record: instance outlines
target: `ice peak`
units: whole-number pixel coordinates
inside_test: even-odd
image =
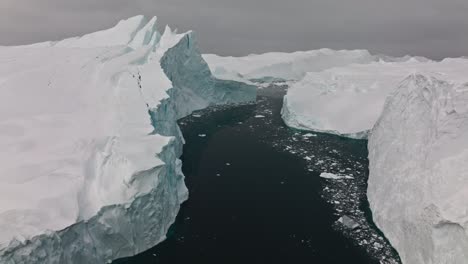
[[[138,15],[118,22],[114,27],[77,37],[66,39],[52,44],[52,46],[58,47],[79,48],[112,47],[110,46],[128,46],[134,49],[142,46],[151,45],[156,45],[160,36],[157,30],[157,17],[155,16],[149,19],[142,15]]]
[[[429,86],[430,86],[435,83],[439,83],[441,82],[440,77],[435,73],[429,73],[419,72],[415,71],[406,77],[402,82],[400,86],[406,86],[413,87],[418,90],[422,87]]]
[[[159,42],[160,36],[160,35],[157,29],[157,18],[155,15],[152,19],[147,22],[145,26],[138,30],[133,38],[127,45],[135,49],[136,48],[146,45],[150,45],[154,46]]]
[[[147,22],[147,18],[145,16],[141,15],[139,15],[125,19],[120,20],[112,29],[118,28],[135,27],[140,27]]]

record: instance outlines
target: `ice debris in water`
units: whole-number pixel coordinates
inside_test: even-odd
[[[328,179],[353,179],[355,178],[349,175],[338,175],[336,174],[323,172],[323,173],[320,174],[320,177]]]
[[[355,220],[350,217],[346,215],[344,215],[338,219],[338,222],[342,224],[346,227],[352,229],[352,230],[358,228],[359,226],[359,225]]]

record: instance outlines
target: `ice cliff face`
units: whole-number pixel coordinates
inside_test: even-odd
[[[187,199],[188,193],[184,183],[180,159],[183,140],[175,120],[207,105],[256,100],[255,88],[247,85],[213,78],[208,67],[197,50],[192,33],[175,34],[168,27],[162,35],[156,31],[156,18],[148,20],[140,16],[120,22],[116,27],[77,38],[18,47],[0,47],[0,142],[2,166],[0,166],[0,263],[10,264],[27,263],[104,263],[117,258],[133,255],[148,249],[163,240],[179,209],[180,203]]]
[[[388,99],[382,115],[372,131],[369,141],[370,174],[369,179],[368,195],[375,222],[382,230],[400,254],[403,263],[418,264],[468,263],[468,162],[468,80],[464,74],[456,77],[445,74],[414,74],[407,78]],[[455,59],[446,61],[456,63]]]

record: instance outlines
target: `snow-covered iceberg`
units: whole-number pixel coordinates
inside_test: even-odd
[[[367,136],[367,131],[371,129],[381,114],[386,98],[405,77],[415,72],[427,72],[442,75],[449,74],[455,76],[463,75],[468,67],[468,59],[447,59],[441,62],[410,59],[402,62],[388,62],[382,61],[365,64],[354,64],[343,67],[332,68],[319,72],[310,72],[300,81],[295,83],[289,88],[283,104],[282,117],[288,126],[300,129],[331,133],[356,138],[362,138]]]
[[[217,78],[231,80],[299,80],[308,72],[315,72],[334,67],[343,66],[355,63],[369,63],[374,61],[378,61],[380,57],[372,55],[366,50],[341,50],[339,51],[327,49],[319,49],[321,50],[302,51],[290,53],[274,52],[259,54],[254,54],[243,57],[224,57],[212,54],[204,54],[203,56],[209,65],[213,73]]]
[[[373,214],[374,220],[400,254],[403,263],[416,264],[457,264],[468,263],[468,84],[467,65],[463,67],[443,74],[414,74],[405,79],[387,100],[382,115],[373,129],[369,139],[369,149],[370,171],[368,191],[368,197]],[[457,60],[450,59],[445,61],[457,66]]]
[[[56,42],[48,42],[16,47],[0,47],[0,264],[35,263],[105,263],[114,259],[136,254],[153,246],[162,240],[178,212],[179,206],[188,196],[180,161],[183,139],[175,121],[195,110],[214,104],[235,103],[255,100],[256,92],[255,87],[229,81],[215,79],[197,49],[192,32],[177,35],[167,27],[162,35],[156,30],[157,20],[138,16],[120,22],[113,28],[79,37]]]

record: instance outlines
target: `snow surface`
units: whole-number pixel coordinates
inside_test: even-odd
[[[242,81],[256,79],[300,80],[307,72],[319,71],[333,67],[343,66],[354,63],[369,63],[373,61],[377,61],[379,57],[371,55],[367,50],[342,50],[338,51],[327,49],[319,49],[321,50],[302,51],[291,53],[272,52],[261,54],[254,54],[243,57],[224,57],[212,54],[205,54],[203,55],[214,75],[218,78],[222,79]]]
[[[182,139],[175,120],[211,104],[255,100],[255,87],[215,80],[194,45],[192,33],[176,34],[167,27],[162,35],[156,31],[156,16],[149,21],[141,15],[120,22],[113,28],[67,40],[14,47],[0,47],[0,161],[0,263],[101,263],[140,252],[163,240],[170,225],[174,220],[180,205],[187,197],[180,161]]]
[[[466,73],[467,65],[459,64],[460,60],[449,59],[444,62],[453,66],[449,74],[414,74],[405,79],[387,100],[382,115],[372,131],[369,141],[370,172],[368,190],[368,197],[375,222],[400,254],[403,263],[459,264],[468,262],[468,141],[468,77]]]
[[[468,60],[462,59],[448,59],[441,62],[410,60],[399,62],[386,62],[382,61],[366,64],[355,64],[342,67],[328,69],[320,72],[310,72],[301,81],[297,82],[290,87],[285,97],[282,112],[282,117],[288,126],[300,129],[331,133],[357,138],[367,137],[367,131],[371,129],[381,114],[386,97],[392,92],[405,77],[415,72],[425,72],[456,79],[465,74],[468,67]]]

